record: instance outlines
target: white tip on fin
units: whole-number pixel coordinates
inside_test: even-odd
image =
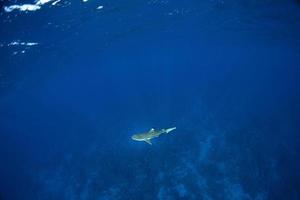
[[[146,142],[151,145],[152,145],[151,140],[145,140],[145,142]]]
[[[154,127],[153,129],[152,127],[149,132],[155,131]]]
[[[164,131],[167,133],[168,133],[176,129],[176,127],[171,127],[173,128],[169,128]]]

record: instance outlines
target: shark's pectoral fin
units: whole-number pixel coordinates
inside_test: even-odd
[[[151,145],[152,145],[150,138],[149,140],[145,140],[145,142],[146,142]]]

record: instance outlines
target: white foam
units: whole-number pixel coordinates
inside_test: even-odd
[[[51,4],[54,5],[55,5],[61,1],[62,0],[56,0],[56,1]]]
[[[38,43],[32,42],[27,42],[26,45],[29,46],[33,46],[38,45]]]
[[[8,42],[7,46],[19,46],[17,45],[24,46],[35,46],[39,44],[35,42],[24,42],[14,41],[9,43]]]
[[[103,9],[103,6],[101,5],[97,7],[98,10]]]
[[[36,1],[35,5],[43,5],[52,1],[54,0],[39,0],[37,1]]]
[[[5,6],[4,9],[5,12],[12,12],[13,10],[26,11],[35,11],[41,9],[41,6],[52,1],[55,1],[53,0],[39,0],[34,3],[36,4],[27,4],[17,5]],[[56,0],[59,1],[61,0]]]
[[[22,5],[12,5],[7,7],[7,6],[4,7],[4,11],[7,12],[12,12],[13,10],[26,11],[35,11],[40,9],[41,7],[39,5],[31,4],[24,4]]]
[[[8,46],[14,46],[19,44],[19,42],[12,42],[7,45]]]

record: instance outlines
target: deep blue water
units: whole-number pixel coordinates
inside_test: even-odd
[[[201,1],[157,0],[137,1],[103,0],[46,2],[17,1],[1,1],[0,30],[0,200],[124,200],[156,199],[163,200],[183,199],[210,200],[296,200],[300,199],[300,41],[300,2],[295,0],[278,1],[274,0],[249,1],[245,0],[207,0]],[[155,129],[174,127],[178,127],[175,131],[152,140],[153,145],[132,140],[131,135]],[[30,4],[41,8],[35,11],[7,10],[12,5],[19,5]]]

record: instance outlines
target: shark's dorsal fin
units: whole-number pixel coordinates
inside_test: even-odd
[[[144,141],[146,142],[151,145],[152,145],[151,140],[149,139]]]
[[[152,127],[149,132],[151,132],[155,131],[154,127],[153,129]]]

